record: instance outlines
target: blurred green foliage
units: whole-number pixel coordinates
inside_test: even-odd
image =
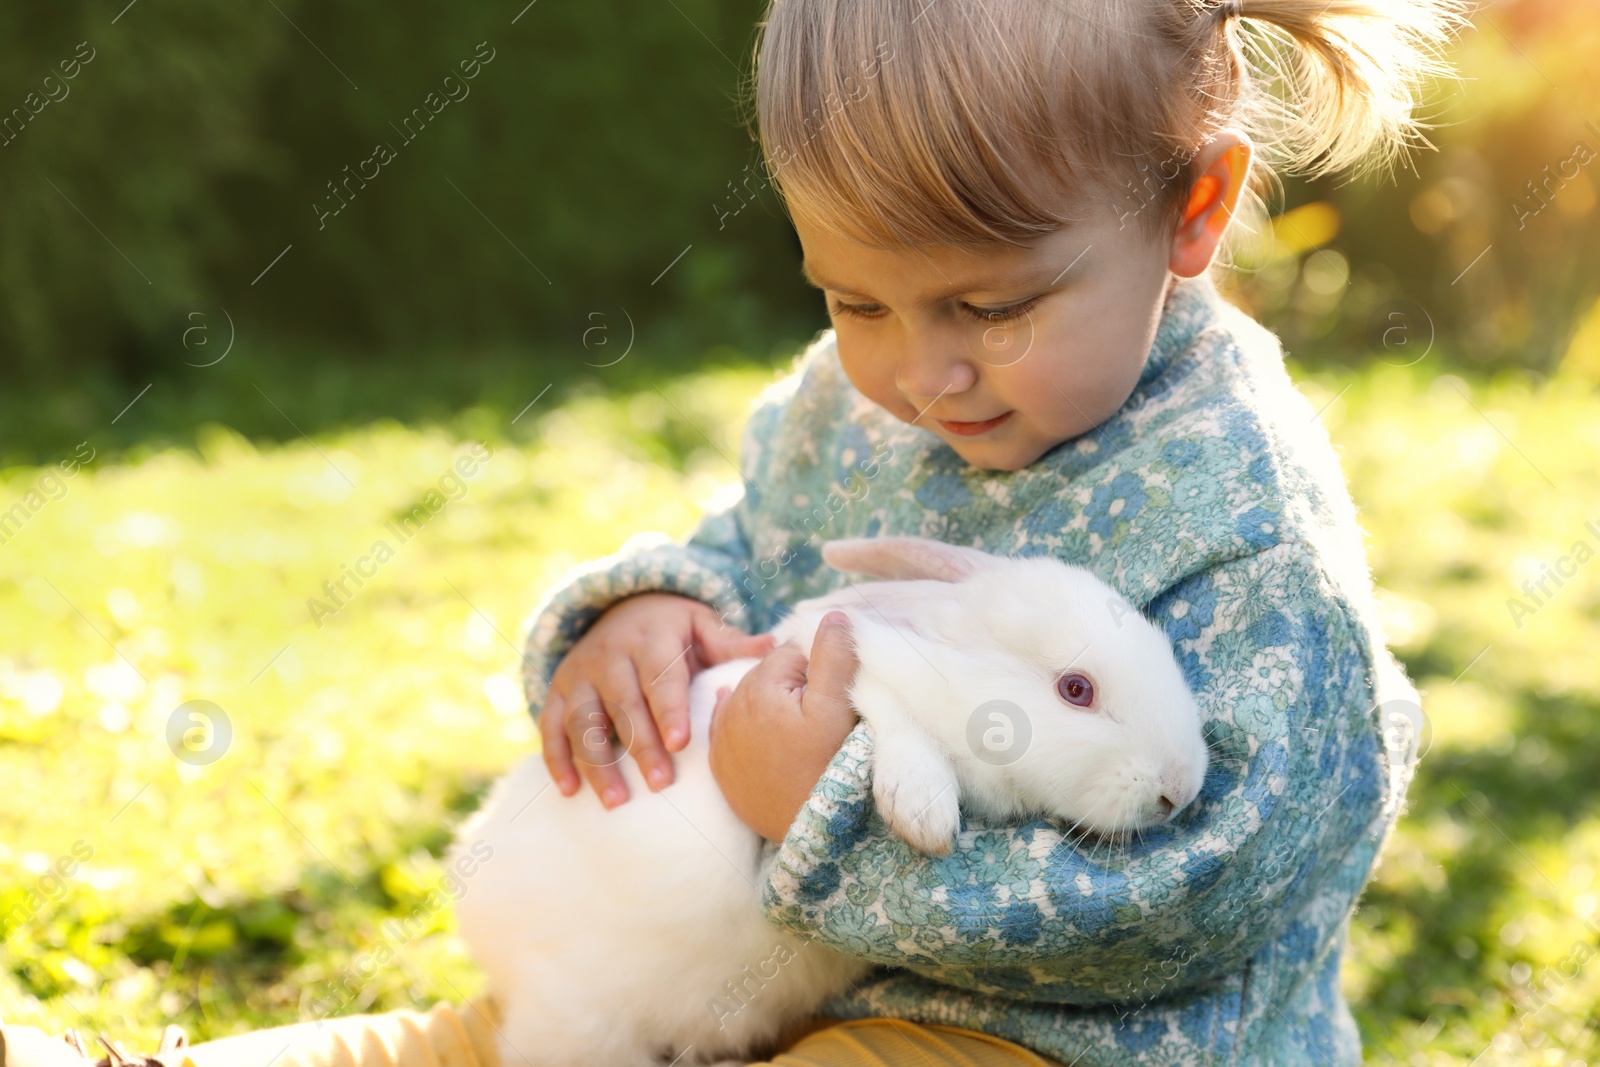
[[[1600,6],[1569,0],[1504,0],[1472,6],[1473,24],[1452,54],[1461,79],[1435,86],[1427,110],[1435,151],[1414,152],[1411,171],[1399,170],[1390,179],[1285,181],[1281,216],[1238,242],[1236,293],[1256,316],[1276,330],[1292,353],[1313,363],[1369,352],[1393,361],[1415,358],[1432,343],[1464,367],[1511,365],[1549,372],[1571,353],[1574,334],[1588,315],[1600,319],[1600,69]],[[1585,372],[1600,381],[1599,342]]]
[[[85,369],[113,369],[121,381],[143,380],[213,357],[183,347],[192,312],[205,315],[220,335],[225,308],[245,353],[314,341],[324,357],[364,362],[445,351],[455,356],[516,338],[544,360],[579,347],[591,313],[630,315],[642,336],[683,347],[790,335],[818,311],[797,280],[797,244],[769,195],[753,182],[756,203],[719,223],[718,208],[757,156],[735,100],[761,0],[689,0],[643,6],[618,0],[458,5],[406,0],[378,7],[349,2],[174,0],[116,11],[84,2],[0,9],[0,109],[24,109],[0,152],[0,371],[23,380],[75,381]],[[84,41],[91,58],[68,80],[60,68]],[[381,143],[394,153],[382,167],[361,166]]]

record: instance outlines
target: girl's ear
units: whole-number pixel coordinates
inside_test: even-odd
[[[957,582],[994,563],[995,557],[976,549],[915,537],[840,538],[823,544],[821,553],[825,562],[841,572],[866,574],[885,579],[909,580],[924,579]]]
[[[1234,216],[1248,176],[1253,156],[1252,144],[1242,132],[1229,128],[1220,131],[1202,147],[1191,164],[1197,175],[1181,221],[1174,234],[1168,268],[1179,277],[1193,277],[1202,273],[1210,266],[1224,234]]]

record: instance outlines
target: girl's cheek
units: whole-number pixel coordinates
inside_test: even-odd
[[[1022,410],[1038,412],[1049,424],[1080,429],[1085,418],[1095,418],[1106,390],[1103,383],[1104,371],[1093,340],[1079,335],[1069,342],[1040,336],[1028,356],[1005,369],[1003,394]],[[990,381],[999,385],[1002,378],[997,374]]]
[[[880,407],[902,419],[914,418],[915,410],[910,409],[893,384],[894,368],[885,361],[873,361],[869,350],[857,345],[848,345],[841,339],[838,343],[841,366],[847,378],[858,392]]]
[[[917,409],[907,402],[889,380],[875,387],[864,388],[857,386],[858,391],[887,413],[904,422],[910,422],[917,417]]]

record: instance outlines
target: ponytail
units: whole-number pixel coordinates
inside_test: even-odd
[[[1240,119],[1269,161],[1289,172],[1317,176],[1348,170],[1356,173],[1391,168],[1396,160],[1406,160],[1412,147],[1431,146],[1422,132],[1432,127],[1417,114],[1425,81],[1453,73],[1442,49],[1465,22],[1461,0],[1226,0],[1220,5],[1208,4],[1198,17],[1217,19],[1240,82]]]

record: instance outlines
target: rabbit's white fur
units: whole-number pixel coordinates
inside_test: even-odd
[[[632,799],[606,812],[591,789],[562,799],[538,756],[528,757],[495,785],[482,810],[462,827],[451,859],[492,848],[456,906],[460,929],[505,1011],[499,1041],[503,1067],[660,1067],[745,1059],[863,973],[865,965],[769,925],[758,911],[760,839],[731,812],[708,768],[708,726],[717,688],[733,684],[758,661],[747,658],[704,670],[690,684],[691,743],[674,758],[675,782],[659,793],[648,790],[631,757],[617,756]],[[1091,572],[1048,557],[1010,559],[918,538],[836,540],[823,546],[824,559],[839,570],[886,578],[799,603],[772,631],[809,653],[821,616],[835,608],[849,615],[859,666],[849,695],[874,737],[873,788],[876,808],[896,836],[928,854],[951,851],[962,810],[988,818],[1041,813],[1077,828],[1115,834],[1159,823],[1197,796],[1208,764],[1198,711],[1164,634]],[[1088,675],[1096,691],[1092,708],[1073,707],[1056,693],[1056,679],[1070,669]],[[999,736],[1014,747],[997,752],[985,741]]]

